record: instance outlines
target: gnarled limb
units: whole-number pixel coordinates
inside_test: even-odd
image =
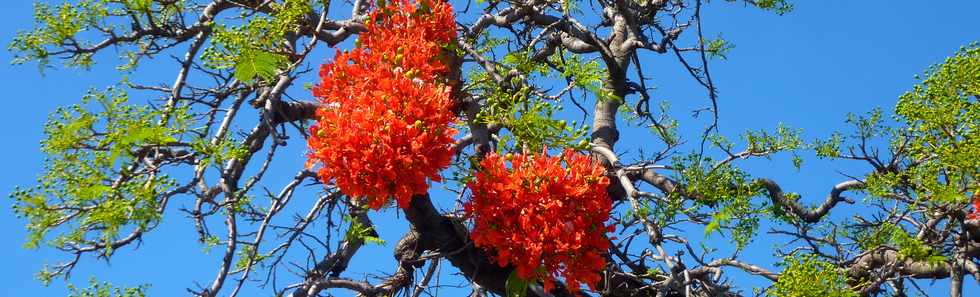
[[[758,179],[757,182],[761,183],[766,189],[771,200],[776,204],[785,208],[804,221],[810,223],[816,223],[834,207],[838,202],[847,202],[853,205],[854,201],[841,195],[844,191],[865,187],[863,182],[854,180],[842,182],[834,186],[824,202],[814,209],[807,209],[796,201],[786,198],[780,187],[773,181],[769,179]]]

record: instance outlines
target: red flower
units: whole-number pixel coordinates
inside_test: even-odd
[[[472,236],[475,245],[489,250],[499,266],[514,265],[519,277],[526,280],[541,279],[547,291],[551,289],[555,280],[563,276],[570,290],[577,291],[583,282],[593,290],[605,265],[604,255],[609,247],[606,233],[614,228],[606,225],[611,209],[611,200],[606,191],[609,182],[603,167],[582,154],[567,150],[559,157],[548,156],[546,152],[532,155],[523,154],[502,156],[492,153],[482,161],[474,180],[468,185],[472,191],[472,199],[466,205],[466,211],[476,220]]]
[[[969,220],[975,220],[980,219],[980,194],[974,194],[972,198],[973,212],[967,214],[966,219]]]
[[[320,69],[321,80],[312,92],[323,105],[316,111],[317,122],[311,127],[309,165],[322,164],[317,175],[322,182],[333,180],[339,189],[350,197],[367,197],[370,208],[379,209],[394,197],[400,207],[407,207],[412,195],[428,192],[427,180],[440,181],[439,172],[450,164],[452,154],[450,146],[457,131],[448,126],[456,119],[451,110],[453,103],[450,88],[444,83],[447,72],[444,47],[455,39],[455,24],[451,5],[441,0],[421,0],[416,3],[400,0],[374,10],[366,24],[367,30],[359,36],[358,46],[349,52],[337,52],[334,62],[325,64]]]

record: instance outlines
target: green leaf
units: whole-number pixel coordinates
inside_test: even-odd
[[[136,11],[147,11],[151,9],[153,4],[152,0],[129,0],[131,1],[127,1],[126,5]]]
[[[350,221],[351,225],[346,234],[346,240],[360,240],[368,244],[385,245],[386,241],[377,236],[373,226],[370,226],[362,224],[360,222],[349,217],[345,217],[344,220],[346,221]]]
[[[516,270],[513,270],[509,276],[506,282],[506,297],[525,297],[526,293],[529,283],[525,280],[521,279],[518,275]]]
[[[41,149],[46,155],[43,174],[38,177],[36,186],[25,189],[17,188],[12,194],[14,212],[28,221],[28,248],[34,248],[52,232],[56,233],[48,244],[55,247],[100,244],[117,240],[121,229],[142,228],[144,232],[150,231],[161,218],[158,195],[175,185],[174,180],[165,174],[131,174],[129,165],[137,161],[133,153],[145,148],[167,146],[186,132],[187,115],[183,106],[169,111],[171,122],[163,126],[159,120],[167,111],[157,110],[145,105],[127,104],[128,94],[113,87],[103,92],[92,91],[82,99],[82,103],[57,109],[44,126],[45,138],[41,143]],[[106,248],[104,253],[108,258],[112,249]]]
[[[106,282],[99,283],[94,277],[89,280],[90,287],[82,289],[68,283],[69,297],[146,297],[146,292],[150,286],[146,284],[140,285],[136,287],[116,287]]]
[[[705,51],[707,54],[708,58],[718,58],[722,60],[727,60],[727,55],[731,50],[735,48],[735,45],[729,41],[724,39],[720,34],[715,39],[709,40],[702,40],[705,47]]]
[[[728,216],[723,212],[719,212],[713,216],[713,219],[706,226],[704,230],[704,234],[707,235],[711,234],[711,233],[719,231],[721,226],[721,222],[728,220]]]
[[[858,296],[846,284],[847,278],[845,273],[832,263],[819,260],[815,255],[799,255],[795,257],[786,257],[780,265],[786,267],[775,284],[767,292],[767,296],[780,297],[795,297],[838,296],[845,297]]]
[[[235,78],[244,82],[251,82],[257,77],[268,80],[275,76],[279,67],[286,63],[285,57],[269,52],[254,50],[244,50],[235,65]]]

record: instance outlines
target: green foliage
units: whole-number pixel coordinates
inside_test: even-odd
[[[938,265],[946,261],[946,258],[937,251],[932,248],[921,241],[911,236],[904,230],[900,228],[895,228],[892,233],[891,241],[895,244],[898,249],[899,260],[908,259],[914,261],[919,261],[928,263],[931,265]]]
[[[42,70],[48,65],[52,57],[65,57],[65,66],[89,69],[94,63],[93,57],[94,49],[105,46],[99,44],[106,40],[113,40],[115,46],[122,52],[121,57],[126,63],[119,66],[119,70],[131,70],[136,66],[141,58],[151,55],[152,42],[146,38],[124,39],[122,35],[131,35],[129,27],[139,27],[146,29],[153,25],[164,27],[180,18],[186,6],[186,0],[159,2],[148,0],[80,0],[54,5],[43,2],[34,2],[34,28],[29,31],[20,31],[7,48],[14,53],[13,64],[22,64],[36,60]],[[85,41],[92,35],[102,37],[98,42]],[[137,45],[128,49],[127,45]]]
[[[901,228],[891,223],[879,224],[876,228],[858,230],[855,234],[855,241],[861,250],[865,251],[874,249],[891,243],[892,235],[897,232],[904,232]]]
[[[87,288],[79,288],[71,284],[68,284],[69,293],[68,297],[146,297],[146,292],[150,286],[145,284],[135,287],[115,287],[106,282],[100,283],[92,277],[89,282],[90,286]]]
[[[866,190],[870,197],[871,198],[883,198],[890,197],[895,189],[900,184],[903,173],[885,172],[883,173],[873,173],[868,175],[865,180]]]
[[[163,113],[145,106],[129,105],[127,93],[111,87],[105,92],[92,92],[83,98],[82,104],[56,109],[45,126],[46,138],[41,142],[42,152],[48,156],[45,161],[45,173],[38,178],[38,186],[26,189],[18,188],[10,195],[14,200],[14,209],[17,215],[29,219],[27,248],[35,248],[47,233],[60,226],[65,226],[64,230],[49,243],[56,246],[103,243],[106,254],[112,253],[109,243],[117,239],[120,232],[126,226],[147,230],[160,219],[158,195],[175,185],[172,179],[158,172],[158,168],[139,168],[133,164],[154,148],[174,144],[177,137],[185,132],[189,117],[184,109],[176,109],[168,126],[159,125]],[[86,109],[91,104],[102,109],[96,112]]]
[[[562,110],[561,98],[551,98],[527,85],[528,81],[548,77],[559,77],[567,80],[573,89],[580,89],[595,95],[600,100],[609,100],[613,98],[602,86],[602,78],[606,76],[605,71],[597,61],[583,61],[578,55],[565,55],[562,50],[549,57],[549,64],[539,61],[532,61],[530,52],[514,52],[506,55],[496,69],[498,73],[510,73],[515,72],[521,75],[512,77],[511,83],[519,88],[502,87],[490,78],[488,73],[481,71],[471,72],[469,80],[475,84],[471,87],[474,93],[485,99],[484,106],[477,118],[481,123],[504,126],[511,134],[501,136],[502,143],[501,150],[512,143],[517,149],[539,150],[543,147],[562,148],[587,149],[587,143],[584,138],[589,128],[574,121],[570,125],[564,120],[555,119],[556,114]],[[478,51],[490,51],[502,41],[485,35],[478,44]],[[550,64],[561,72],[551,71]]]
[[[220,169],[226,161],[234,159],[244,159],[250,152],[243,144],[232,137],[227,136],[217,141],[211,142],[202,138],[197,138],[190,144],[194,151],[204,156],[199,159],[199,166],[213,166]]]
[[[946,257],[930,246],[912,236],[904,229],[900,226],[890,223],[879,224],[877,228],[862,230],[856,233],[856,242],[862,250],[866,251],[875,249],[881,247],[887,247],[897,249],[900,261],[906,259],[918,262],[924,262],[933,265],[938,265],[946,261]]]
[[[272,79],[276,74],[277,70],[288,62],[286,58],[280,55],[252,49],[243,49],[235,64],[235,70],[234,75],[236,79],[245,82],[251,82],[256,78],[260,78],[267,81]]]
[[[258,253],[254,245],[243,245],[237,252],[237,259],[235,265],[235,270],[240,270],[244,269],[250,265],[254,265],[272,256],[269,254],[264,254]]]
[[[783,15],[790,12],[794,9],[794,5],[786,0],[743,0],[746,4],[752,5],[763,10],[770,11],[774,12],[779,15]],[[729,2],[735,2],[739,0],[725,0]]]
[[[974,44],[963,48],[943,63],[928,68],[923,79],[909,91],[900,96],[895,109],[895,119],[901,128],[888,127],[884,122],[881,110],[876,109],[864,116],[849,115],[847,122],[855,127],[852,135],[834,134],[829,140],[819,140],[814,143],[818,157],[841,158],[843,150],[851,153],[872,150],[873,141],[879,138],[890,139],[890,150],[904,154],[900,157],[907,160],[901,170],[876,171],[866,177],[867,192],[871,198],[887,199],[901,196],[914,199],[915,203],[942,204],[967,204],[967,193],[979,186],[980,164],[980,108],[975,104],[980,93],[980,47]],[[857,142],[861,146],[851,146],[841,149],[845,140]]]
[[[490,93],[484,106],[476,120],[489,125],[498,124],[508,129],[512,136],[502,136],[502,142],[507,143],[509,139],[514,141],[514,146],[518,148],[525,148],[531,151],[538,151],[543,147],[573,147],[579,149],[585,149],[586,143],[582,143],[588,130],[586,126],[577,127],[577,121],[568,126],[567,121],[554,119],[554,114],[562,107],[531,94],[530,89],[526,87],[511,93],[503,89]]]
[[[247,194],[244,189],[240,189],[232,195],[229,196],[234,198],[229,199],[230,204],[229,207],[224,208],[224,211],[234,213],[239,213],[249,208],[254,197],[254,196]]]
[[[731,43],[730,41],[726,40],[719,34],[715,39],[703,41],[705,46],[704,48],[708,58],[714,58],[716,57],[722,60],[727,60],[727,55],[731,50],[735,48],[735,44]]]
[[[128,8],[132,9],[134,11],[141,11],[145,12],[150,10],[152,8],[153,2],[152,0],[122,0],[123,4]]]
[[[380,238],[375,231],[373,226],[366,226],[346,215],[343,220],[350,221],[350,225],[344,238],[349,241],[356,240],[371,244],[381,245],[385,245],[386,241]]]
[[[668,116],[670,105],[669,101],[661,101],[658,107],[662,118],[659,121],[659,125],[651,124],[648,126],[649,130],[668,146],[673,146],[679,144],[681,140],[678,130],[679,125],[679,121],[676,119]]]
[[[526,296],[527,289],[529,284],[529,282],[520,278],[515,269],[509,275],[505,285],[506,293],[506,297],[522,297]]]
[[[765,10],[772,11],[776,12],[777,14],[782,15],[792,11],[794,7],[793,5],[785,0],[756,0],[755,5],[760,8]]]
[[[223,25],[215,25],[213,29],[212,45],[205,49],[202,55],[202,59],[206,66],[216,69],[225,69],[234,68],[235,77],[241,81],[248,83],[257,78],[269,80],[281,69],[285,67],[289,61],[285,55],[276,51],[285,36],[300,31],[299,21],[312,11],[312,5],[309,0],[287,0],[281,3],[273,3],[269,4],[273,12],[271,16],[253,16],[242,25],[235,27],[231,27]],[[250,17],[243,14],[243,18]]]
[[[796,150],[804,148],[805,144],[801,137],[802,129],[791,129],[780,123],[775,134],[771,134],[764,130],[745,132],[742,137],[747,145],[745,151],[753,156],[763,156],[768,158],[772,154],[789,151],[793,153],[793,165],[799,170],[802,160],[796,153]]]
[[[558,51],[549,58],[549,62],[561,70],[561,77],[570,81],[576,87],[591,93],[596,96],[597,100],[614,100],[622,98],[617,98],[603,87],[604,78],[608,75],[606,70],[595,60],[586,61],[578,55],[570,55],[566,54],[562,51]]]
[[[73,42],[76,34],[96,27],[105,27],[103,20],[109,15],[108,0],[82,0],[76,4],[66,3],[52,7],[51,5],[41,2],[35,2],[34,9],[35,28],[31,31],[20,31],[8,47],[15,55],[12,64],[20,64],[37,60],[42,67],[48,64],[51,54],[50,47],[66,46]],[[86,68],[92,65],[92,54],[84,54],[72,58],[66,62],[68,66],[74,66]]]
[[[777,297],[812,297],[835,296],[846,297],[858,295],[846,286],[846,275],[834,264],[822,261],[811,255],[805,255],[794,257],[786,257],[781,264],[786,267],[779,277],[778,281],[768,290],[767,295]]]
[[[780,265],[787,267],[779,275],[779,280],[765,293],[769,296],[782,297],[790,297],[857,296],[855,292],[850,290],[845,283],[847,279],[846,275],[832,263],[821,261],[812,255],[786,257]]]
[[[149,0],[110,0],[110,2],[122,2],[123,8],[111,10],[111,15],[121,16],[129,13],[127,21],[134,19],[138,19],[145,27],[151,24],[164,24],[181,20],[187,5],[187,0],[178,0],[165,2]],[[118,47],[121,51],[119,59],[126,62],[115,68],[120,71],[130,71],[134,70],[141,60],[147,57],[151,57],[154,51],[152,39],[148,38],[143,38],[132,42],[134,46],[134,48]]]
[[[876,108],[866,115],[862,115],[848,114],[846,123],[853,125],[855,128],[855,133],[854,137],[857,139],[869,139],[877,137],[884,137],[889,136],[889,129],[882,121],[882,113],[880,109]]]
[[[946,195],[951,191],[963,193],[966,187],[976,183],[980,168],[980,107],[977,102],[980,91],[980,47],[976,44],[961,50],[940,65],[930,67],[926,72],[926,78],[900,97],[895,112],[899,121],[906,125],[907,144],[909,157],[920,162],[919,166],[923,168],[910,178],[929,190],[931,196],[936,197]],[[952,185],[957,185],[958,189],[948,189]],[[900,138],[896,142],[905,140]]]
[[[828,139],[818,139],[813,142],[811,146],[819,158],[835,159],[861,151],[863,147],[857,147],[851,143],[861,144],[866,150],[873,143],[868,143],[877,138],[884,138],[896,136],[896,130],[887,126],[883,121],[881,109],[876,108],[864,115],[857,115],[849,112],[845,121],[848,125],[853,126],[854,132],[846,135],[839,132],[834,132]],[[849,143],[847,147],[843,147],[845,143]],[[849,154],[843,154],[846,150]]]
[[[728,159],[716,162],[712,158],[693,153],[683,157],[675,157],[671,165],[678,174],[677,181],[687,186],[686,192],[697,197],[696,203],[715,209],[710,222],[705,227],[705,235],[717,232],[729,232],[732,240],[738,249],[744,248],[754,237],[762,216],[768,214],[783,220],[793,220],[779,207],[769,205],[768,200],[764,200],[760,203],[751,201],[763,193],[763,187],[748,174],[734,165],[734,160],[752,157],[769,157],[774,154],[787,151],[793,153],[793,165],[798,169],[803,159],[796,155],[796,151],[807,146],[799,135],[803,132],[798,129],[792,129],[780,124],[774,133],[762,130],[745,132],[742,136],[746,148],[737,153],[734,143],[719,134],[709,137],[711,144],[730,154]],[[787,197],[791,198],[796,195],[791,193]]]
[[[812,146],[818,158],[837,158],[841,156],[840,152],[841,146],[844,141],[844,137],[840,133],[834,132],[830,138],[825,140],[819,139],[815,140]]]
[[[763,212],[760,206],[752,204],[751,198],[760,194],[760,187],[751,182],[748,174],[728,163],[713,167],[708,166],[714,162],[709,158],[700,158],[695,154],[691,154],[684,157],[674,157],[673,166],[679,174],[678,181],[687,185],[686,192],[698,196],[697,203],[717,209],[710,222],[705,228],[706,235],[714,232],[727,231],[731,233],[733,241],[739,249],[745,247],[751,240],[758,228],[759,220],[758,215]]]
[[[731,233],[731,239],[735,244],[737,249],[741,249],[747,246],[754,238],[759,227],[760,217],[756,215],[759,211],[755,209],[748,199],[733,199],[724,204],[720,207],[719,211],[714,214],[711,221],[706,226],[704,231],[705,235],[726,230]]]
[[[212,235],[204,237],[202,242],[205,246],[201,249],[205,254],[209,254],[212,249],[216,246],[220,244],[220,238],[216,236]]]
[[[506,54],[501,60],[502,64],[498,66],[501,73],[507,73],[511,70],[515,70],[524,75],[546,75],[551,72],[547,65],[532,60],[531,56],[534,52],[526,51],[517,51]],[[522,82],[514,81],[514,83],[520,84]]]

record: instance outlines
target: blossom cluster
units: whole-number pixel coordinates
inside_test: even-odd
[[[475,223],[472,238],[476,246],[486,249],[501,267],[513,264],[520,279],[542,281],[546,290],[550,290],[559,277],[563,277],[570,290],[577,291],[583,283],[593,289],[605,265],[604,255],[610,245],[605,233],[613,231],[613,226],[606,225],[611,209],[611,200],[606,190],[609,181],[602,166],[587,156],[567,149],[559,156],[549,156],[546,151],[536,154],[499,155],[490,153],[480,164],[480,169],[469,184],[473,197],[464,207]]]
[[[332,63],[324,64],[320,70],[320,81],[312,90],[322,105],[316,112],[317,122],[312,126],[308,144],[310,151],[308,166],[322,164],[317,175],[325,183],[333,179],[339,190],[352,197],[366,197],[370,208],[379,209],[394,197],[400,207],[407,207],[413,195],[428,192],[427,180],[440,181],[439,172],[450,164],[452,155],[451,146],[456,130],[449,126],[454,120],[452,91],[445,78],[448,73],[446,46],[455,39],[455,21],[451,6],[443,0],[396,0],[375,8],[365,25],[367,30],[359,35],[356,47],[346,53],[338,51]]]
[[[967,213],[966,219],[969,220],[980,220],[980,193],[975,193],[972,198],[972,202],[973,210],[972,212]]]

